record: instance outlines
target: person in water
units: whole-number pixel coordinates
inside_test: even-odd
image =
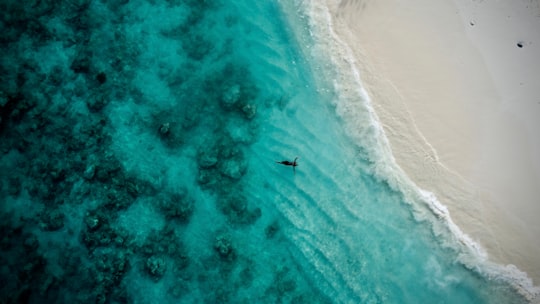
[[[298,164],[297,161],[298,157],[296,157],[293,162],[287,161],[288,160],[281,161],[277,161],[275,162],[286,166],[292,166],[293,168],[294,174],[295,172],[295,167],[299,165]]]

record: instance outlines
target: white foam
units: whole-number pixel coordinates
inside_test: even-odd
[[[307,17],[310,35],[314,42],[309,51],[315,62],[331,62],[330,69],[325,65],[325,73],[318,79],[321,83],[332,78],[337,97],[334,102],[337,114],[343,119],[349,134],[352,138],[365,152],[371,164],[370,173],[381,181],[387,182],[393,189],[402,193],[405,201],[412,206],[417,220],[431,220],[433,232],[440,239],[443,246],[455,249],[458,253],[458,259],[464,266],[489,278],[506,281],[531,302],[536,302],[540,300],[540,288],[533,285],[532,280],[522,271],[513,265],[501,265],[490,261],[486,252],[481,245],[474,241],[453,222],[447,208],[439,202],[433,193],[419,188],[404,172],[397,164],[392,154],[389,142],[374,110],[369,96],[362,84],[360,74],[356,66],[356,60],[349,46],[340,39],[334,31],[332,19],[328,5],[325,1],[311,1],[307,0],[297,4],[297,12]]]

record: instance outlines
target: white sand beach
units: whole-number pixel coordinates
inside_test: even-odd
[[[360,66],[361,77],[370,95],[376,112],[390,141],[393,153],[398,163],[419,187],[434,193],[449,210],[453,221],[474,240],[481,244],[492,260],[503,265],[511,264],[528,273],[536,286],[540,284],[540,163],[540,81],[540,6],[539,0],[494,1],[392,0],[342,0],[333,8],[332,17],[336,32],[352,49]]]

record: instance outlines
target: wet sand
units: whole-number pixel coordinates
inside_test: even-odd
[[[540,6],[538,1],[516,1],[505,3],[490,1],[473,2],[467,1],[417,0],[413,3],[394,0],[378,1],[338,1],[331,9],[335,31],[352,49],[359,65],[362,79],[371,97],[373,105],[391,145],[396,161],[418,186],[434,193],[441,202],[448,207],[452,219],[461,229],[484,248],[491,260],[504,265],[512,264],[528,274],[536,285],[540,284],[540,225],[536,217],[540,214],[540,137],[536,133],[540,128],[540,59],[533,54],[540,54]]]

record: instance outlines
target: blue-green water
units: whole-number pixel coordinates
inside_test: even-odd
[[[326,64],[310,54],[308,16],[290,2],[261,1],[133,0],[98,1],[80,0],[54,3],[3,1],[0,8],[2,18],[0,114],[0,182],[1,200],[0,287],[1,303],[496,303],[525,303],[506,279],[484,275],[480,266],[459,263],[462,252],[450,245],[452,235],[433,228],[445,225],[434,215],[422,214],[404,199],[404,195],[372,172],[373,161],[365,144],[353,141],[344,130],[345,125],[333,106],[340,94],[317,68]],[[275,162],[299,158],[296,170]]]

